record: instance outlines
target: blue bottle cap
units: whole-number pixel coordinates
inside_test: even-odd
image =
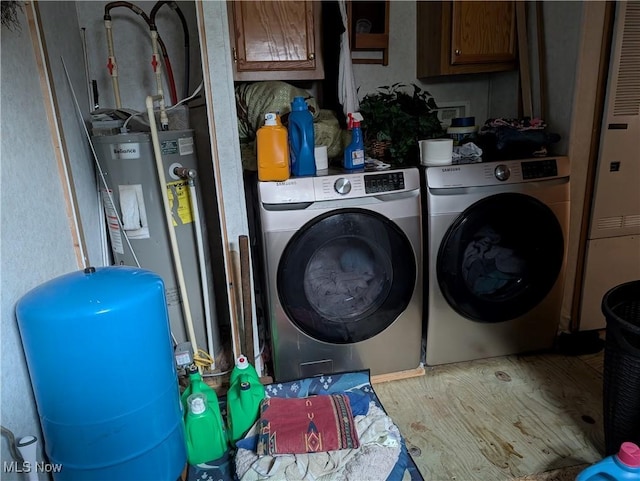
[[[298,97],[294,97],[294,99],[291,105],[292,110],[295,111],[299,111],[308,110],[308,107],[303,97],[301,96],[296,96]]]

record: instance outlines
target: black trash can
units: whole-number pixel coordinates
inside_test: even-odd
[[[640,279],[614,287],[605,294],[602,301],[602,310],[606,320],[606,338],[604,358],[604,372],[603,407],[606,455],[616,454],[622,442],[629,441],[640,445]]]

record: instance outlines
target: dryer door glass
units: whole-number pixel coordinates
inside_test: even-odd
[[[315,218],[299,230],[286,247],[278,267],[277,282],[280,301],[290,320],[302,331],[317,340],[340,344],[360,342],[377,335],[390,325],[406,308],[414,292],[417,274],[415,253],[408,238],[396,224],[375,212],[359,209],[339,209]]]
[[[469,207],[452,223],[441,243],[437,260],[437,275],[440,289],[450,306],[461,315],[471,320],[483,322],[500,322],[516,318],[528,312],[545,298],[558,278],[563,261],[564,241],[561,226],[551,209],[533,197],[515,193],[506,193],[487,197]]]

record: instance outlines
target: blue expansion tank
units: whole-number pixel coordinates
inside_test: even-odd
[[[187,457],[177,376],[174,360],[164,284],[159,275],[147,270],[121,266],[95,269],[91,267],[56,278],[33,289],[20,299],[16,307],[16,314],[44,437],[44,445],[50,462],[63,465],[61,471],[54,475],[55,481],[78,480],[86,481],[177,480],[184,469]]]

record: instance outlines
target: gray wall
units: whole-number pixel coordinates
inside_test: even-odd
[[[64,201],[63,186],[60,181],[44,107],[45,98],[41,95],[39,75],[25,16],[21,14],[22,32],[12,32],[2,27],[1,83],[2,119],[2,150],[0,202],[1,214],[0,283],[0,311],[2,327],[2,388],[1,423],[19,437],[32,434],[42,439],[31,386],[15,316],[15,303],[29,290],[50,279],[78,269]],[[7,443],[2,441],[2,460],[10,460]],[[3,474],[2,479],[23,479],[22,475]],[[78,33],[76,28],[71,30],[61,29],[61,38],[66,32],[77,37]],[[76,18],[71,10],[68,20],[72,21]]]

